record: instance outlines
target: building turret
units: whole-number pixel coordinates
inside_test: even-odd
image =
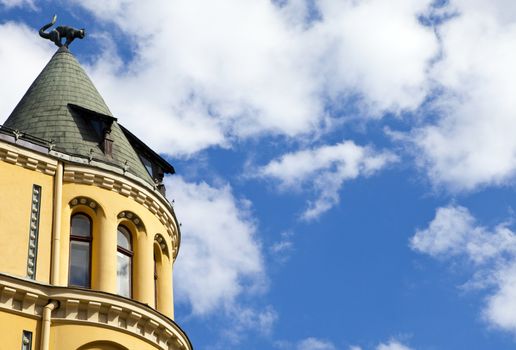
[[[124,127],[120,125],[79,63],[68,49],[68,44],[59,48],[0,129],[0,284],[0,323],[3,335],[2,348],[29,350],[75,349],[86,350],[155,349],[192,349],[186,335],[174,321],[172,273],[180,242],[180,230],[173,208],[165,197],[163,175],[174,173],[174,168]]]

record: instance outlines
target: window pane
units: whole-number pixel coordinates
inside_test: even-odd
[[[32,350],[32,332],[24,330],[22,334],[22,345],[21,349],[24,350]]]
[[[69,283],[70,285],[84,287],[89,288],[90,284],[89,278],[90,260],[90,242],[75,241],[71,241],[70,248],[70,260]]]
[[[77,214],[72,217],[71,228],[71,235],[76,236],[90,237],[90,230],[91,232],[90,222],[89,218],[86,216],[81,214]]]
[[[130,251],[132,250],[131,245],[130,233],[123,226],[119,226],[118,229],[117,238],[117,242],[118,246]]]
[[[153,177],[153,167],[151,161],[142,155],[141,154],[139,155],[142,162],[150,176]]]
[[[120,252],[117,252],[117,272],[118,294],[127,297],[131,297],[131,257],[128,256]]]

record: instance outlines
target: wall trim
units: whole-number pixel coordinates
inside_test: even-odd
[[[43,308],[51,300],[58,300],[61,306],[52,312],[52,324],[82,324],[108,328],[127,333],[153,344],[164,350],[191,350],[192,346],[187,336],[175,322],[144,304],[113,294],[98,291],[76,288],[52,286],[0,273],[0,311],[5,311],[36,319],[41,319]]]
[[[8,144],[0,141],[0,160],[15,165],[20,166],[27,169],[40,172],[47,175],[54,176],[57,166],[57,160],[35,153],[35,151],[27,150],[14,146]]]

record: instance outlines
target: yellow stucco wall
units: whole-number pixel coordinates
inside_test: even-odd
[[[167,233],[166,228],[155,215],[142,205],[131,199],[110,190],[90,185],[70,183],[65,183],[63,187],[61,239],[60,279],[59,284],[67,286],[68,280],[69,246],[70,234],[70,217],[77,212],[83,212],[90,216],[93,222],[92,265],[91,288],[116,294],[116,237],[118,224],[123,224],[130,229],[133,236],[133,298],[152,307],[155,307],[154,284],[153,247],[155,234],[160,233],[165,240],[169,252],[171,252],[171,240]],[[159,274],[161,280],[158,284],[159,303],[158,310],[168,316],[173,318],[172,265],[172,259],[164,259],[168,265],[163,267],[163,273]],[[93,210],[85,205],[73,207],[69,204],[76,197],[87,197],[96,202],[98,206]],[[129,211],[140,217],[145,229],[139,228],[127,219],[119,219],[117,214]]]
[[[42,187],[37,261],[36,280],[49,284],[52,220],[53,186],[53,176],[48,175],[5,162],[0,161],[0,235],[2,239],[0,239],[0,271],[23,277],[27,276],[27,266],[29,235],[32,199],[32,191],[34,183]]]
[[[70,233],[70,219],[73,214],[83,212],[92,218],[93,225],[91,289],[116,294],[117,250],[116,246],[117,228],[121,223],[131,231],[133,246],[132,298],[157,310],[170,318],[174,317],[172,276],[173,270],[173,246],[165,225],[147,208],[133,199],[106,188],[92,185],[64,182],[62,188],[59,252],[59,274],[55,285],[67,287],[68,283]],[[53,228],[55,176],[0,160],[0,238],[0,272],[26,279],[33,184],[41,186],[41,193],[36,281],[46,284],[51,284],[51,272]],[[158,349],[157,345],[132,334],[100,324],[95,325],[79,323],[53,322],[50,329],[50,349],[109,350],[140,349]],[[0,310],[0,328],[3,334],[10,334],[0,342],[0,350],[20,349],[23,330],[31,331],[33,335],[33,350],[39,350],[41,323],[40,317],[7,310],[13,305],[6,303],[7,309]],[[95,209],[83,204],[71,206],[69,202],[78,197],[87,197],[96,203]],[[156,248],[158,250],[157,281],[158,293],[157,306],[155,301],[154,258]],[[142,224],[136,224],[130,220],[118,217],[121,212],[130,212],[138,217]],[[16,300],[21,300],[26,293],[17,291]],[[159,243],[155,242],[156,233],[160,235]],[[17,146],[9,146],[12,150]],[[25,154],[31,152],[24,149]],[[55,165],[57,160],[51,160]]]
[[[123,350],[127,349],[136,350],[145,350],[158,349],[160,348],[147,341],[129,334],[108,328],[77,324],[54,324],[52,330],[50,344],[50,349],[83,350]]]
[[[142,205],[132,199],[110,190],[91,185],[68,183],[63,183],[62,204],[60,254],[60,275],[58,285],[66,286],[68,282],[70,219],[75,212],[83,212],[89,215],[93,221],[92,264],[91,288],[116,294],[116,231],[119,224],[123,224],[130,229],[133,236],[133,298],[156,309],[173,319],[173,293],[172,286],[173,260],[170,255],[172,251],[172,243],[166,228],[155,215]],[[45,283],[49,283],[51,263],[51,255],[54,176],[48,175],[5,162],[0,161],[0,250],[0,271],[22,277],[27,277],[27,261],[33,184],[38,185],[42,187],[37,260],[36,280]],[[163,258],[157,266],[162,270],[158,272],[158,305],[155,305],[154,280],[154,238],[156,234],[161,234],[167,247],[169,256]],[[78,197],[89,197],[99,205],[93,210],[86,206],[71,207],[69,202]],[[118,214],[124,211],[132,212],[140,218],[144,228],[139,228],[127,219],[119,219]]]
[[[26,315],[20,315],[8,312],[0,312],[0,327],[2,336],[0,342],[0,350],[20,349],[22,344],[22,335],[24,330],[32,332],[33,335],[33,349],[39,349],[34,344],[38,344],[39,340],[39,329],[40,329],[38,320],[24,316]]]

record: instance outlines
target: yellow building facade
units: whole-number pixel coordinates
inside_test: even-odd
[[[112,114],[78,62],[66,47],[62,47],[54,55],[0,129],[0,328],[3,334],[0,349],[51,350],[193,349],[188,337],[174,321],[173,290],[173,265],[179,250],[180,230],[173,208],[165,196],[163,175],[174,172],[173,167],[122,126]]]

